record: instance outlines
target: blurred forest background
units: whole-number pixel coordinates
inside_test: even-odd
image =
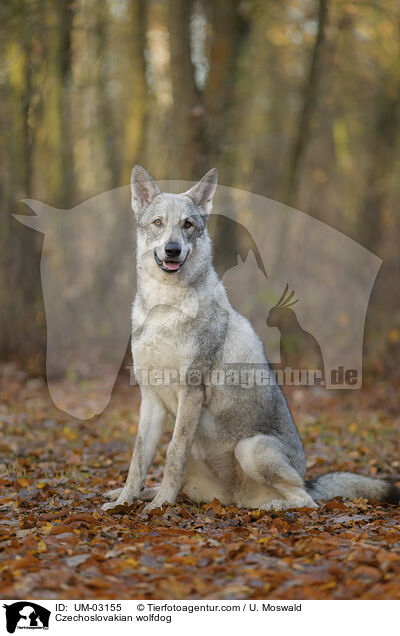
[[[69,208],[101,192],[128,183],[132,164],[140,162],[158,179],[197,179],[213,165],[219,169],[220,183],[258,193],[293,206],[335,227],[377,254],[384,261],[371,296],[365,335],[365,366],[370,375],[395,373],[400,347],[399,240],[400,148],[400,6],[398,0],[267,0],[24,0],[7,0],[0,5],[0,115],[1,119],[0,178],[0,358],[21,360],[32,374],[43,370],[46,330],[39,267],[43,236],[19,224],[9,213],[27,213],[20,198],[36,198],[58,208]]]

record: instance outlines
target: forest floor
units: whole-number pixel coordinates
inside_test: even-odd
[[[208,505],[195,505],[181,496],[174,505],[146,516],[141,502],[123,513],[112,515],[102,512],[103,492],[124,483],[138,421],[139,399],[137,388],[129,387],[127,378],[121,379],[105,412],[91,421],[76,421],[53,406],[44,380],[27,378],[13,367],[0,367],[0,423],[2,438],[0,445],[0,599],[338,599],[400,599],[400,508],[380,503],[371,505],[362,499],[351,501],[334,500],[316,509],[307,508],[273,513],[224,507],[217,500]],[[357,391],[325,392],[293,388],[287,395],[306,447],[308,478],[331,470],[346,470],[400,480],[399,385],[376,384]],[[168,434],[150,472],[149,485],[160,481]]]

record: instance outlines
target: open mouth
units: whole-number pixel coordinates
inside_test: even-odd
[[[180,271],[186,261],[189,251],[185,258],[182,262],[170,259],[161,261],[157,255],[154,251],[155,260],[158,266],[164,271],[170,273],[175,273]]]

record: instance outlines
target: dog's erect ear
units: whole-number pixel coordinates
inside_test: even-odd
[[[140,165],[136,164],[133,168],[131,175],[131,190],[132,198],[131,200],[132,208],[136,216],[139,217],[140,215],[156,195],[160,194],[160,190],[150,174]]]
[[[218,178],[218,171],[214,168],[205,174],[200,181],[185,193],[185,195],[189,196],[197,206],[203,210],[206,215],[210,214],[212,207],[212,202],[216,191]]]

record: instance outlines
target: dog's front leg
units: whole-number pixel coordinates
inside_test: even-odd
[[[179,397],[177,415],[173,435],[167,451],[166,463],[162,482],[159,490],[152,502],[145,507],[145,512],[162,506],[164,502],[174,503],[177,495],[183,484],[185,469],[192,445],[194,436],[200,419],[202,406],[204,402],[204,392],[202,388],[198,387],[185,387]]]
[[[102,509],[106,511],[111,511],[126,503],[130,504],[137,499],[143,487],[148,469],[156,451],[156,449],[161,437],[167,413],[165,407],[159,399],[149,387],[142,387],[141,392],[142,396],[138,429],[137,435],[126,482],[120,493],[115,501],[103,505]]]

